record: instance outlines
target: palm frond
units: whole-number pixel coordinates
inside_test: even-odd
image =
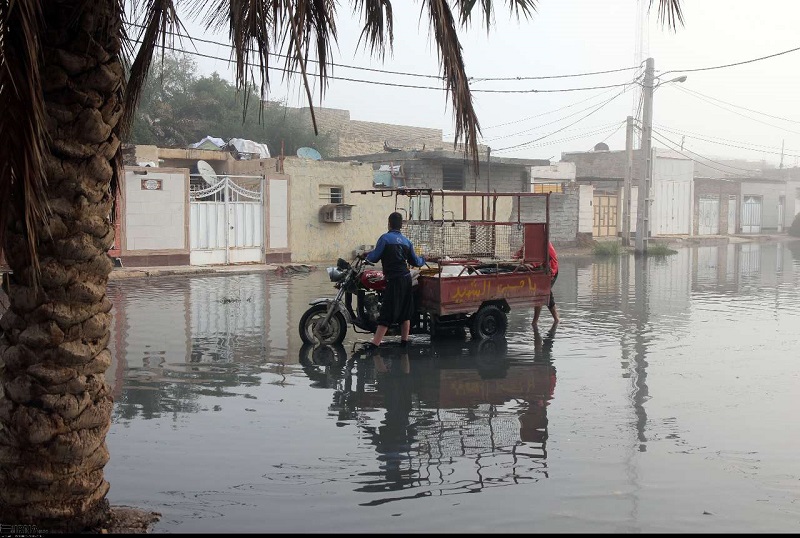
[[[133,12],[142,14],[142,28],[136,40],[139,48],[133,61],[130,66],[125,92],[124,112],[119,124],[119,130],[124,136],[129,130],[135,114],[135,109],[147,79],[156,49],[160,46],[162,53],[166,48],[168,40],[172,42],[171,36],[178,34],[182,30],[187,33],[178,16],[174,0],[140,0],[135,3]]]
[[[18,222],[22,218],[24,229],[15,231],[25,233],[33,283],[38,282],[39,266],[37,255],[37,226],[45,221],[49,211],[44,190],[44,155],[47,150],[47,136],[40,66],[40,45],[39,36],[42,29],[42,4],[38,1],[0,0],[0,112],[0,133],[6,134],[0,147],[0,250],[5,243],[5,237],[12,218]]]
[[[300,72],[308,99],[315,130],[318,133],[306,65],[313,51],[318,63],[319,91],[321,99],[327,86],[332,47],[336,42],[336,0],[210,0],[192,0],[189,12],[194,17],[200,16],[207,27],[218,30],[228,26],[236,66],[235,75],[237,88],[246,90],[250,84],[254,84],[256,71],[261,82],[261,99],[266,98],[270,80],[269,71],[273,68],[270,62],[272,54],[285,59],[281,68],[285,78]]]
[[[478,146],[477,139],[480,129],[476,111],[473,104],[468,78],[466,74],[461,45],[456,31],[455,20],[449,5],[445,0],[426,0],[431,32],[437,45],[439,58],[448,96],[451,98],[455,120],[455,130],[454,147],[463,136],[468,153],[472,156],[474,164],[478,167]]]
[[[365,47],[370,49],[372,55],[384,58],[387,42],[390,50],[393,48],[393,13],[390,0],[355,0],[354,13],[361,13],[364,24],[357,46],[361,46],[363,41]]]
[[[536,0],[506,0],[510,12],[519,19],[523,17],[527,19],[531,17],[536,10]],[[478,0],[456,0],[454,3],[459,16],[459,21],[462,26],[468,26],[471,22],[473,12]],[[494,11],[494,0],[481,0],[481,8],[484,24],[488,34],[495,21]]]
[[[658,18],[662,23],[673,30],[676,30],[678,25],[684,26],[684,18],[681,4],[681,0],[658,0],[659,4],[658,13]],[[650,0],[650,7],[651,9],[655,0]]]

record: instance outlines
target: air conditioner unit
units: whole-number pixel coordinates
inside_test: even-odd
[[[350,204],[326,204],[320,208],[320,221],[328,223],[340,223],[351,219],[351,208],[354,206]]]

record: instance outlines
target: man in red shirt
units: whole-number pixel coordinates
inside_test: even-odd
[[[554,324],[560,321],[553,294],[552,287],[556,280],[558,273],[558,261],[557,254],[551,242],[549,242],[548,247],[551,275],[551,289],[549,299],[548,308],[554,320]],[[542,308],[541,306],[535,306],[534,309],[533,325],[537,325]]]

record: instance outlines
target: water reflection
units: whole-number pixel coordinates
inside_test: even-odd
[[[554,394],[556,371],[551,359],[556,325],[544,337],[536,331],[534,360],[516,360],[509,355],[506,339],[487,341],[435,340],[406,348],[391,344],[373,353],[356,351],[348,358],[344,347],[302,347],[299,360],[314,387],[332,391],[332,402],[327,410],[337,426],[358,425],[360,434],[374,448],[378,465],[376,469],[359,473],[355,491],[376,494],[393,492],[362,503],[373,505],[423,496],[475,492],[485,488],[536,481],[547,477],[547,406]],[[370,419],[377,412],[380,419]]]
[[[800,439],[800,430],[783,417],[798,405],[796,359],[800,338],[800,242],[688,247],[665,259],[562,257],[558,288],[561,324],[531,328],[532,309],[512,308],[506,340],[479,342],[416,335],[408,351],[392,346],[368,358],[353,350],[354,341],[365,337],[350,331],[343,347],[302,348],[296,326],[311,297],[328,294],[330,283],[323,272],[300,275],[236,275],[113,282],[109,291],[115,309],[110,380],[116,397],[114,421],[109,437],[112,459],[107,468],[113,502],[151,507],[166,514],[157,532],[260,532],[267,517],[276,532],[377,532],[390,527],[399,532],[489,530],[528,531],[533,523],[547,531],[747,530],[768,521],[778,530],[790,529],[800,470],[791,449]],[[713,501],[710,512],[736,514],[737,521],[688,513]],[[488,492],[492,495],[438,499],[459,493]]]

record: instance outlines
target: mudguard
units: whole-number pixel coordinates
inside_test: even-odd
[[[309,305],[314,306],[322,304],[326,304],[335,303],[336,308],[343,316],[347,324],[353,324],[350,314],[341,302],[336,302],[331,298],[315,298],[308,303]]]

